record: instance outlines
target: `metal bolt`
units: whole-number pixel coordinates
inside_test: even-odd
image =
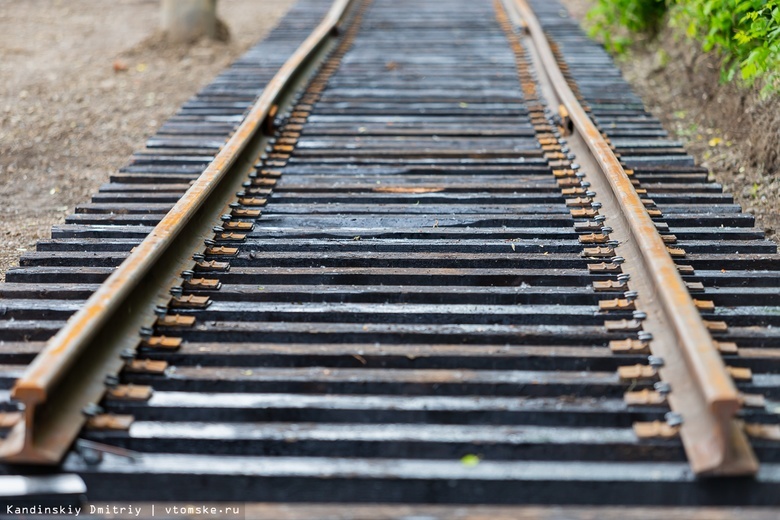
[[[187,281],[191,280],[194,276],[194,274],[195,274],[193,270],[185,270],[181,272],[181,276],[183,280]]]
[[[248,188],[252,186],[252,183],[250,181],[246,181],[242,183],[242,185],[243,187]]]
[[[647,331],[639,331],[637,336],[640,341],[644,342],[648,342],[652,340],[653,338],[653,334]]]
[[[610,240],[605,243],[608,247],[612,247],[613,248],[617,247],[620,243],[618,240]]]
[[[606,220],[606,216],[602,215],[596,215],[593,220],[597,223],[602,223]]]
[[[617,280],[620,282],[628,282],[630,279],[630,274],[628,273],[622,273],[618,275],[617,276]]]
[[[597,210],[601,208],[602,206],[603,205],[599,202],[591,202],[590,206],[591,206],[592,209],[596,209]]]
[[[242,190],[243,191],[239,191],[234,194],[238,197],[244,197],[246,196],[246,192]]]
[[[224,222],[228,222],[232,220],[232,215],[228,214],[224,214],[219,218]]]
[[[120,380],[119,379],[116,375],[110,375],[112,374],[105,376],[104,383],[107,388],[116,388],[119,384]]]
[[[671,385],[668,383],[663,381],[659,381],[654,384],[654,390],[655,390],[662,395],[667,395],[672,392],[671,391]]]
[[[650,355],[647,359],[648,359],[648,363],[651,367],[658,368],[662,367],[666,364],[663,358],[659,356]]]
[[[561,148],[561,152],[563,153],[567,153],[569,152],[569,148],[564,146],[564,147]]]
[[[234,202],[229,204],[229,207],[233,209],[237,209],[242,207],[241,204],[237,203],[238,202]]]
[[[78,448],[78,452],[81,456],[85,464],[89,466],[93,466],[97,465],[101,463],[103,459],[103,454],[99,451],[91,448],[79,446]]]
[[[632,315],[635,320],[641,321],[647,318],[647,313],[643,311],[642,311],[637,310],[633,311]]]
[[[159,306],[155,306],[154,312],[156,316],[160,317],[161,318],[167,315],[168,311],[168,309],[166,306],[162,306],[158,305]]]
[[[82,410],[82,414],[87,417],[90,418],[104,413],[104,409],[95,403],[88,403]]]
[[[207,247],[212,247],[216,245],[216,243],[214,240],[210,239],[206,239],[205,238],[204,243]]]
[[[212,230],[214,233],[222,233],[226,230],[223,227],[219,226],[214,226],[213,225]]]
[[[586,175],[584,172],[578,171],[576,172],[575,173],[575,177],[578,177],[576,178],[581,179],[585,177]]]
[[[180,286],[170,287],[170,294],[175,297],[181,297],[183,294],[183,287]]]
[[[200,253],[197,253],[192,255],[192,259],[197,262],[200,262],[205,260],[205,255]]]
[[[558,138],[558,143],[562,145],[563,145],[567,144],[567,140],[564,138],[560,138],[559,140]]]
[[[613,232],[613,230],[611,227],[605,226],[601,228],[601,232],[604,236],[608,236],[609,234]]]
[[[595,197],[597,193],[595,191],[589,190],[590,191],[586,191],[585,195],[590,198],[591,198]]]
[[[131,361],[135,359],[136,354],[135,350],[131,349],[127,348],[129,349],[124,349],[120,354],[120,358],[126,361]]]
[[[637,299],[638,297],[638,292],[636,291],[625,291],[623,295],[625,299],[631,302]],[[620,281],[620,278],[617,279]]]
[[[589,188],[591,185],[591,183],[586,181],[581,181],[580,183],[580,187],[585,188]]]
[[[150,327],[142,327],[139,331],[139,335],[143,340],[147,340],[153,336],[154,332],[152,328]]]
[[[665,419],[668,425],[674,427],[679,426],[683,424],[683,417],[679,413],[675,412],[667,412],[665,415]]]
[[[574,160],[576,157],[576,155],[572,153],[568,153],[566,157],[570,160]]]
[[[625,258],[621,256],[616,256],[611,259],[611,263],[618,266],[625,262]]]
[[[576,163],[572,163],[570,166],[570,169],[575,170],[575,171],[579,169],[580,169],[580,165]]]

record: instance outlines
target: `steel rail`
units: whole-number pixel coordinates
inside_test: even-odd
[[[512,0],[522,20],[521,27],[529,34],[541,65],[558,100],[566,109],[576,132],[583,140],[606,180],[610,197],[618,205],[627,240],[619,246],[632,250],[635,268],[647,290],[641,299],[665,324],[668,342],[656,337],[649,345],[653,353],[666,359],[668,365],[679,359],[685,366],[667,366],[660,370],[662,378],[671,384],[670,405],[683,419],[680,434],[691,468],[698,475],[752,475],[758,471],[758,462],[736,416],[742,404],[742,399],[704,322],[657,229],[624,169],[607,142],[577,99],[560,69],[540,22],[526,0]]]
[[[81,412],[86,404],[98,402],[104,393],[103,377],[112,372],[118,372],[122,367],[119,352],[99,352],[102,363],[95,363],[96,351],[90,347],[101,334],[105,338],[107,327],[114,327],[115,318],[124,312],[130,312],[128,298],[147,278],[161,259],[218,189],[249,144],[259,134],[268,118],[273,116],[273,107],[288,95],[287,91],[303,70],[309,66],[326,44],[336,38],[341,24],[355,0],[335,0],[325,17],[283,65],[264,89],[239,127],[201,175],[158,224],[55,336],[51,338],[12,389],[12,398],[24,406],[23,419],[16,424],[0,446],[0,458],[11,463],[58,464],[77,436],[86,419]],[[89,384],[74,382],[73,378],[89,380]],[[77,378],[72,372],[73,368],[79,372]],[[79,394],[71,396],[77,386]]]

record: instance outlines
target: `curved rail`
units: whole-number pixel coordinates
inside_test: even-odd
[[[680,433],[692,469],[698,474],[741,475],[757,473],[758,463],[746,437],[734,417],[742,404],[742,400],[680,274],[644,205],[619,161],[572,91],[559,67],[542,27],[526,0],[513,0],[524,23],[523,28],[529,33],[555,94],[567,111],[570,119],[603,173],[619,208],[627,234],[627,246],[633,249],[637,267],[649,289],[646,301],[663,316],[664,322],[671,328],[673,345],[655,339],[651,344],[651,351],[668,359],[680,358],[686,367],[672,367],[661,369],[662,377],[670,382],[675,391],[669,398],[670,406],[684,418]]]
[[[68,373],[81,359],[102,328],[110,326],[112,318],[123,311],[128,297],[154,268],[160,259],[182,233],[228,175],[240,155],[273,114],[273,108],[283,96],[301,69],[308,65],[325,43],[336,37],[339,28],[354,0],[336,0],[321,22],[284,64],[265,88],[240,126],[197,180],[133,252],[107,279],[85,304],[45,346],[12,389],[12,398],[24,404],[24,419],[17,424],[0,446],[0,458],[13,463],[55,464],[60,461],[76,437],[85,420],[81,413],[84,406],[101,398],[104,389],[102,379],[107,372],[87,374],[84,378],[94,376],[96,382],[80,396],[79,403],[66,412],[50,402],[64,390],[60,385]]]

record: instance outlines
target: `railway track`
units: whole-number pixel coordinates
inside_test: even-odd
[[[777,409],[780,260],[775,246],[646,111],[601,48],[585,38],[556,2],[436,0],[303,0],[277,30],[183,107],[129,164],[5,277],[0,340],[2,482],[18,486],[16,500],[75,500],[86,491],[89,501],[216,501],[453,504],[773,505],[780,482]]]

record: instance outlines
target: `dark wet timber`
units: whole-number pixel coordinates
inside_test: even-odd
[[[642,191],[659,230],[680,253],[675,258],[710,330],[748,403],[741,411],[762,469],[756,477],[705,479],[691,473],[680,439],[674,435],[638,435],[635,423],[670,424],[668,404],[627,402],[624,393],[660,389],[647,351],[620,352],[614,345],[643,337],[631,308],[603,311],[602,300],[623,298],[632,283],[619,280],[620,262],[589,248],[615,245],[581,239],[600,228],[588,202],[577,206],[576,162],[557,127],[562,120],[528,89],[537,76],[519,27],[510,26],[503,5],[463,0],[375,0],[357,3],[343,41],[286,112],[278,115],[275,139],[248,174],[243,191],[224,203],[230,216],[207,226],[219,226],[178,284],[152,331],[145,330],[118,383],[154,389],[146,399],[107,395],[99,414],[133,415],[133,424],[87,428],[58,469],[0,466],[4,475],[76,474],[85,481],[89,501],[176,500],[367,503],[773,505],[780,487],[777,402],[780,390],[780,255],[752,220],[663,129],[621,77],[605,51],[584,36],[556,1],[532,1],[570,82]],[[303,0],[268,37],[190,101],[94,196],[20,261],[0,287],[0,401],[5,433],[16,415],[9,391],[39,350],[156,225],[213,158],[270,77],[330,6],[325,0]],[[646,369],[641,377],[624,377],[631,364]],[[556,135],[552,148],[541,146],[546,134]],[[174,341],[155,345],[148,336]]]

